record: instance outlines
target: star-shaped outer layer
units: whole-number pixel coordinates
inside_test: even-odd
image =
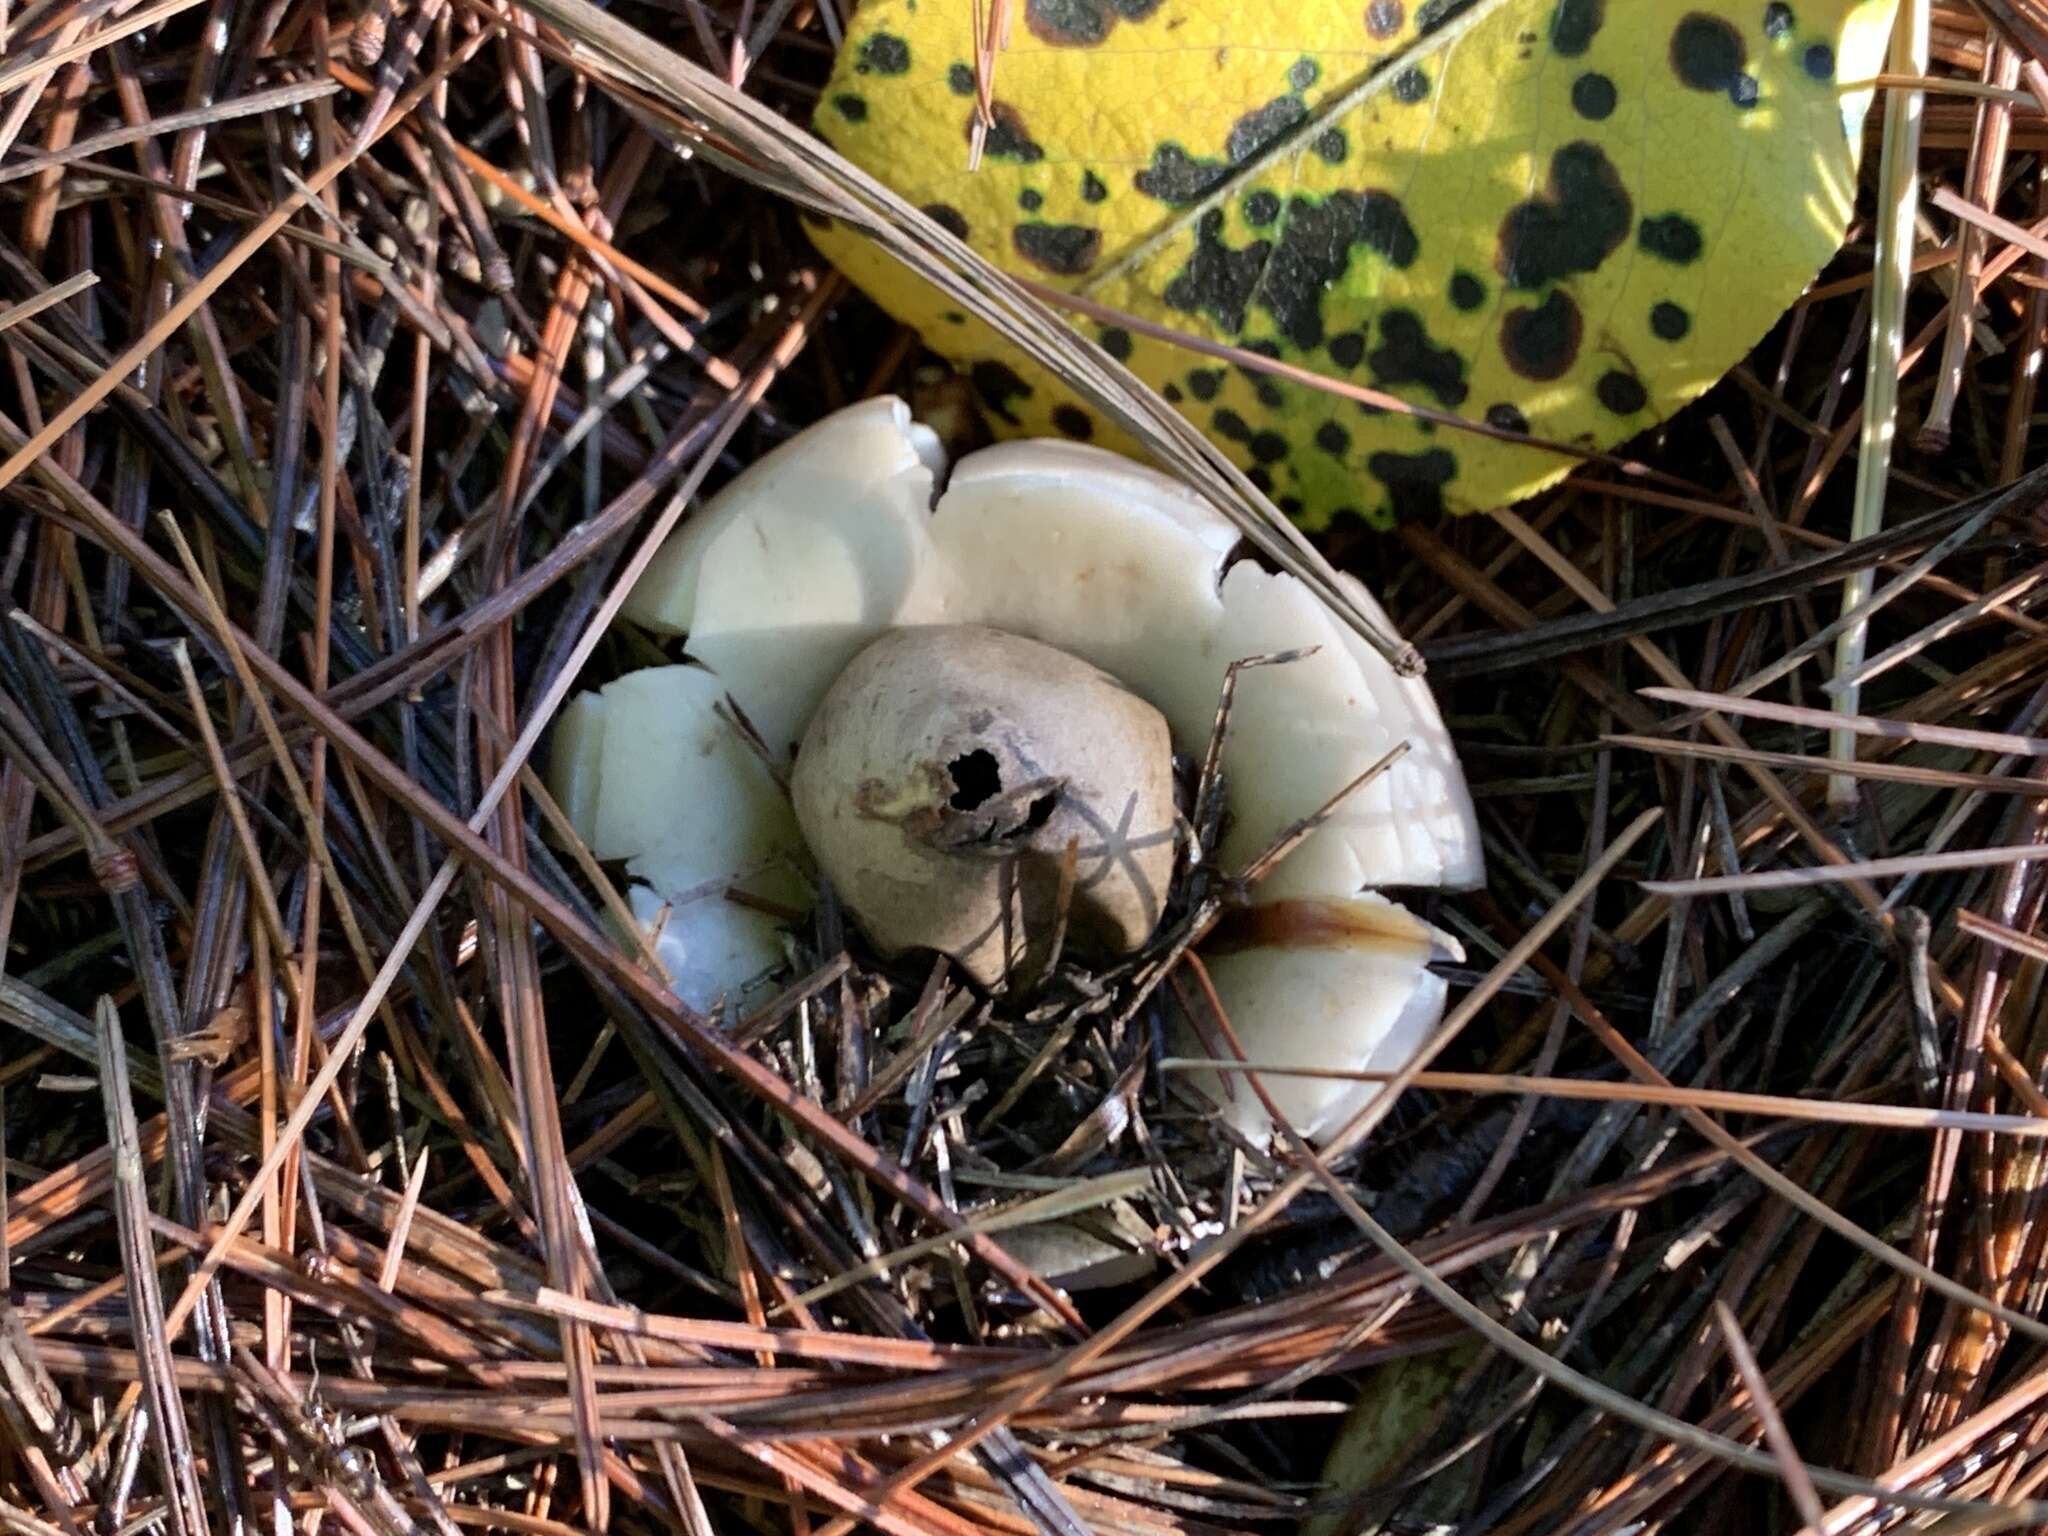
[[[991,79],[993,118],[976,168],[966,152],[977,105],[976,26],[989,9],[943,0],[862,0],[812,122],[820,136],[999,267],[1176,332],[1230,345],[1474,422],[1590,450],[1623,443],[1704,391],[1743,356],[1839,247],[1853,203],[1869,80],[1882,66],[1897,0],[1204,0],[1014,0]],[[1079,329],[1159,390],[1306,526],[1486,509],[1526,496],[1575,467],[1575,457],[1434,425],[1201,355],[1121,323],[1086,320]],[[813,228],[825,254],[973,380],[999,436],[1069,435],[1124,450],[1121,434],[1055,377],[843,222]]]
[[[1239,556],[1237,536],[1224,519],[1179,484],[1103,450],[1053,440],[1003,444],[963,458],[933,501],[943,462],[935,437],[891,397],[841,410],[754,464],[683,525],[629,598],[626,615],[656,631],[682,636],[691,663],[638,671],[572,701],[555,733],[551,781],[572,822],[599,858],[625,861],[635,915],[649,927],[680,994],[700,1007],[737,994],[782,958],[772,908],[800,905],[804,849],[778,776],[828,686],[884,630],[909,625],[978,624],[1040,640],[1107,671],[1166,715],[1177,750],[1199,756],[1210,736],[1227,667],[1243,657],[1313,648],[1302,660],[1243,671],[1222,756],[1229,816],[1217,861],[1238,871],[1400,741],[1411,748],[1398,764],[1346,801],[1257,887],[1250,910],[1226,924],[1204,954],[1231,1022],[1252,1061],[1356,1070],[1405,1060],[1441,1013],[1444,984],[1425,967],[1457,945],[1374,891],[1382,887],[1471,887],[1482,877],[1478,834],[1461,769],[1426,684],[1398,677],[1292,579]],[[1356,1099],[1356,1084],[1274,1076],[1268,1085],[1299,1129],[1314,1136]],[[1270,1129],[1247,1086],[1206,1083],[1248,1133]],[[753,726],[766,752],[744,740],[725,707]]]

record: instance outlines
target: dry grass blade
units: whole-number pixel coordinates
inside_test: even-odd
[[[1850,537],[1852,542],[1870,537],[1881,525],[1888,490],[1899,409],[1898,394],[1919,199],[1919,145],[1924,96],[1917,90],[1890,90],[1885,95],[1879,178],[1880,217],[1865,367],[1865,386]],[[1922,78],[1929,72],[1929,0],[1902,0],[1896,15],[1890,60],[1893,73]],[[1858,621],[1846,629],[1836,642],[1836,673],[1852,672],[1863,661],[1868,628]],[[1861,573],[1844,584],[1842,607],[1845,615],[1870,597],[1870,575]],[[1829,781],[1829,802],[1839,809],[1854,802],[1854,781],[1844,777]],[[1840,729],[1831,736],[1831,755],[1844,760],[1855,757],[1853,738]],[[1848,687],[1835,697],[1836,708],[1846,716],[1857,713],[1857,691]]]

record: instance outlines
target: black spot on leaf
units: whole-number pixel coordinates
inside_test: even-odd
[[[972,96],[976,89],[976,77],[973,68],[966,63],[956,62],[948,66],[947,77],[948,88],[957,96]]]
[[[1284,437],[1274,431],[1263,431],[1253,434],[1249,440],[1248,447],[1254,459],[1263,464],[1274,464],[1286,458],[1289,447]]]
[[[1343,368],[1353,369],[1359,366],[1364,357],[1366,341],[1362,333],[1351,331],[1331,336],[1326,343],[1326,350],[1333,361]]]
[[[1081,198],[1091,204],[1103,202],[1108,197],[1108,186],[1094,171],[1088,171],[1083,174],[1081,185]]]
[[[1348,452],[1351,440],[1348,430],[1334,420],[1322,423],[1316,430],[1314,441],[1320,449],[1340,458]]]
[[[921,211],[955,237],[964,241],[969,237],[970,228],[968,222],[958,209],[946,204],[935,203],[924,206]]]
[[[1289,67],[1287,78],[1291,88],[1296,91],[1305,91],[1315,84],[1320,75],[1320,67],[1313,58],[1302,57]]]
[[[1550,45],[1555,52],[1565,57],[1579,57],[1587,51],[1604,21],[1604,0],[1561,0],[1552,14],[1550,26]]]
[[[1367,360],[1375,382],[1386,387],[1416,383],[1427,389],[1444,407],[1457,407],[1469,392],[1464,380],[1465,360],[1455,349],[1433,346],[1421,316],[1409,309],[1397,308],[1385,312],[1380,319],[1381,345],[1374,349]]]
[[[1824,43],[1815,43],[1806,48],[1802,61],[1805,72],[1816,81],[1827,82],[1834,78],[1836,63],[1833,48]]]
[[[969,378],[985,407],[996,416],[1013,425],[1019,425],[1019,419],[1011,407],[1011,401],[1031,398],[1035,391],[1013,369],[998,361],[985,360],[974,363],[970,370]]]
[[[1687,311],[1676,303],[1661,301],[1653,306],[1650,312],[1650,326],[1653,333],[1662,340],[1676,342],[1688,334],[1691,322]]]
[[[1018,198],[1019,207],[1027,211],[1037,211],[1042,207],[1044,199],[1042,194],[1034,189],[1027,188],[1020,191]]]
[[[1613,164],[1597,145],[1582,140],[1561,146],[1552,157],[1547,194],[1512,208],[1500,228],[1497,267],[1511,288],[1531,290],[1568,276],[1595,270],[1624,240],[1632,212],[1630,196]]]
[[[1277,217],[1282,205],[1277,194],[1267,189],[1259,189],[1246,196],[1243,207],[1245,217],[1248,223],[1260,227],[1271,224]]]
[[[908,72],[911,62],[910,50],[905,40],[892,34],[877,32],[864,39],[856,54],[855,71],[862,74],[872,73],[888,76],[899,76]]]
[[[1562,376],[1576,359],[1582,337],[1582,320],[1576,304],[1564,291],[1553,289],[1540,305],[1509,310],[1502,320],[1500,338],[1503,355],[1513,371],[1524,378],[1548,382]]]
[[[1027,0],[1025,11],[1027,25],[1036,36],[1053,46],[1086,47],[1102,43],[1119,20],[1140,21],[1157,9],[1160,0]]]
[[[1745,72],[1746,47],[1739,31],[1724,18],[1695,11],[1682,19],[1672,33],[1669,55],[1672,69],[1682,83],[1694,90],[1728,94],[1739,106],[1753,105],[1756,99],[1756,81]]]
[[[1197,224],[1196,247],[1185,268],[1168,281],[1162,295],[1168,305],[1185,312],[1206,313],[1227,332],[1234,333],[1242,329],[1249,306],[1273,245],[1269,240],[1256,240],[1243,249],[1231,249],[1221,238],[1225,219],[1220,208],[1204,211]]]
[[[1093,436],[1093,424],[1086,412],[1073,404],[1062,404],[1056,407],[1052,415],[1053,424],[1060,433],[1069,438],[1084,441]]]
[[[1313,151],[1328,164],[1341,164],[1348,153],[1348,141],[1343,131],[1337,128],[1330,128],[1317,135],[1312,144]]]
[[[1430,93],[1430,83],[1428,75],[1420,67],[1410,67],[1396,76],[1391,87],[1395,99],[1404,104],[1413,105],[1426,99]]]
[[[1264,466],[1254,464],[1246,472],[1246,477],[1261,493],[1270,493],[1273,488],[1272,476]]]
[[[1104,350],[1112,357],[1119,361],[1127,361],[1132,354],[1133,346],[1129,332],[1119,327],[1105,327],[1100,334],[1100,342]]]
[[[1698,259],[1703,247],[1703,239],[1698,226],[1686,216],[1673,212],[1643,219],[1638,232],[1638,240],[1642,249],[1652,255],[1677,265],[1686,265]]]
[[[1162,386],[1161,392],[1162,396],[1168,403],[1179,404],[1184,398],[1184,394],[1179,386],[1169,381]]]
[[[1318,201],[1303,197],[1291,198],[1279,242],[1256,285],[1258,300],[1272,315],[1283,336],[1304,351],[1323,342],[1322,301],[1331,284],[1344,275],[1359,248],[1373,250],[1397,268],[1409,267],[1419,252],[1419,240],[1398,198],[1380,191],[1353,192],[1343,189]]]
[[[1607,410],[1618,415],[1632,415],[1644,410],[1648,400],[1647,392],[1641,381],[1631,374],[1618,370],[1611,370],[1602,376],[1596,385],[1596,396]]]
[[[1451,277],[1448,287],[1448,296],[1452,305],[1459,310],[1469,312],[1477,309],[1485,302],[1486,292],[1484,283],[1470,272],[1458,271]]]
[[[1133,181],[1138,190],[1163,202],[1178,205],[1197,201],[1223,182],[1229,176],[1229,167],[1220,161],[1192,157],[1177,143],[1165,143],[1155,146],[1151,164],[1134,175]]]
[[[1031,139],[1023,117],[1015,108],[1006,103],[998,101],[991,104],[991,122],[984,141],[984,153],[992,158],[1012,160],[1024,163],[1036,163],[1044,158],[1044,149]],[[971,143],[974,127],[974,116],[970,114],[967,121],[967,137]]]
[[[1307,107],[1298,96],[1288,95],[1276,99],[1238,118],[1226,139],[1226,154],[1232,163],[1241,163],[1262,148],[1280,138],[1307,117]]]
[[[1580,116],[1593,121],[1603,121],[1612,114],[1617,103],[1617,93],[1612,80],[1604,74],[1589,71],[1580,75],[1573,83],[1571,99],[1575,110]]]
[[[1476,0],[1426,0],[1415,12],[1416,31],[1423,36],[1439,29],[1474,4]]]
[[[1791,7],[1782,0],[1774,0],[1764,7],[1763,30],[1766,37],[1775,42],[1789,35],[1795,27],[1795,17]]]
[[[1405,19],[1405,6],[1402,0],[1370,0],[1364,10],[1364,24],[1368,35],[1377,40],[1389,40],[1399,32]]]
[[[1188,387],[1197,401],[1207,401],[1213,399],[1220,390],[1224,377],[1221,369],[1194,369],[1187,375]]]
[[[1388,451],[1375,452],[1368,457],[1367,468],[1388,490],[1396,519],[1437,518],[1443,514],[1442,488],[1455,476],[1457,466],[1454,455],[1444,448],[1432,448],[1417,454],[1401,454]]]
[[[837,93],[832,98],[832,104],[844,119],[853,123],[865,122],[868,116],[868,103],[863,96],[852,93]]]
[[[1040,222],[1019,223],[1013,231],[1013,244],[1018,253],[1033,264],[1056,275],[1072,276],[1084,273],[1093,265],[1100,252],[1102,232],[1094,227]]]
[[[1488,425],[1498,430],[1527,435],[1530,425],[1523,413],[1512,404],[1498,403],[1487,408],[1484,418]]]
[[[1221,436],[1234,442],[1249,443],[1252,434],[1248,424],[1238,412],[1224,406],[1214,412],[1211,419],[1214,430]]]

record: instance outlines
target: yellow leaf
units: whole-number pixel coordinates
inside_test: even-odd
[[[995,59],[993,125],[979,169],[966,169],[975,104],[973,9],[967,0],[863,0],[815,118],[822,136],[1001,266],[1178,332],[1235,345],[1448,414],[1591,449],[1622,443],[1705,390],[1751,347],[1839,245],[1853,202],[1860,129],[1897,0],[1716,0],[1693,7],[1667,0],[1013,0],[1011,36]],[[1349,514],[1373,520],[1493,507],[1528,495],[1573,467],[1568,456],[1368,407],[1301,383],[1257,375],[1161,340],[1090,322],[1084,328],[1229,449],[1282,507],[1313,528]],[[857,282],[969,373],[998,431],[1117,441],[1054,380],[846,227],[816,228],[817,243]]]

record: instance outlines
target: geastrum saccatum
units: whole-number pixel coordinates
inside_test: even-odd
[[[701,1007],[738,996],[785,961],[780,932],[821,873],[879,951],[940,950],[985,987],[1031,972],[1053,941],[1123,955],[1152,938],[1188,840],[1173,762],[1205,753],[1232,662],[1290,652],[1296,659],[1240,672],[1220,760],[1227,812],[1210,867],[1233,876],[1401,742],[1406,755],[1346,799],[1244,895],[1199,951],[1237,1036],[1254,1063],[1359,1071],[1399,1066],[1441,1016],[1445,984],[1428,967],[1458,946],[1377,890],[1470,887],[1481,878],[1479,839],[1458,759],[1425,683],[1399,675],[1296,580],[1241,557],[1233,527],[1180,484],[1112,454],[1067,442],[1013,442],[967,455],[947,475],[938,439],[891,397],[838,411],[751,466],[677,531],[629,598],[627,617],[682,640],[688,663],[636,671],[572,701],[556,729],[551,782],[572,823],[599,859],[624,861],[630,905],[682,997]],[[1265,1080],[1282,1111],[1310,1138],[1337,1127],[1371,1085],[1275,1074]],[[1271,1133],[1255,1096],[1210,1078],[1202,1084],[1249,1135]]]

